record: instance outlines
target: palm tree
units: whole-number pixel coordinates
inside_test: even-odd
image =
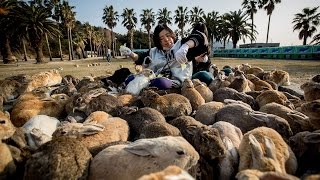
[[[112,47],[113,57],[115,57],[115,46],[114,41],[113,28],[116,27],[117,23],[118,19],[119,21],[119,16],[117,11],[115,11],[112,5],[110,6],[106,6],[103,10],[103,15],[102,19],[105,24],[111,29],[111,35]]]
[[[241,38],[245,43],[245,38],[255,38],[255,34],[256,32],[255,30],[253,35],[250,30],[251,28],[250,24],[248,23],[247,22],[249,16],[245,13],[241,13],[243,12],[241,10],[230,12],[226,14],[225,13],[224,19],[229,30],[229,38],[232,38],[233,48],[236,48],[237,43]]]
[[[228,24],[224,19],[226,14],[222,16],[220,22],[219,20],[217,27],[218,25],[217,30],[218,28],[217,36],[215,38],[216,40],[221,42],[222,40],[223,44],[224,50],[226,46],[226,42],[228,38],[230,33],[229,32]]]
[[[17,23],[20,25],[16,28],[19,29],[21,33],[24,33],[23,36],[30,41],[31,45],[36,51],[36,59],[37,63],[42,63],[46,61],[43,58],[43,42],[46,34],[50,37],[58,36],[61,33],[56,23],[50,19],[51,13],[48,8],[46,8],[39,6],[32,6],[25,3],[21,3],[21,5],[17,8],[16,13]]]
[[[140,19],[142,27],[143,25],[146,30],[147,30],[148,36],[149,49],[151,49],[151,34],[150,32],[153,25],[155,25],[155,16],[153,10],[152,12],[152,8],[150,9],[144,9],[142,10],[143,12],[144,13],[140,14],[141,19]]]
[[[200,8],[197,6],[198,7],[193,7],[190,11],[190,19],[192,26],[196,23],[203,22],[204,22],[204,19],[202,18],[204,14],[204,12],[202,8]]]
[[[254,14],[257,13],[257,8],[256,4],[258,3],[257,0],[244,0],[242,4],[243,8],[244,10],[245,8],[246,13],[249,14],[250,14],[251,24],[251,31],[253,34],[254,30]],[[253,41],[253,38],[251,38],[251,45]]]
[[[1,53],[3,57],[3,63],[7,64],[10,63],[15,63],[17,58],[13,55],[10,44],[10,39],[13,35],[13,31],[15,24],[14,25],[15,18],[15,14],[13,13],[13,9],[15,9],[17,5],[17,2],[13,0],[2,0],[0,3],[0,43]]]
[[[263,8],[267,11],[267,15],[269,15],[268,26],[267,32],[267,36],[266,43],[268,43],[269,32],[270,24],[271,17],[272,13],[273,12],[275,8],[275,4],[280,3],[281,3],[281,0],[261,0],[259,3],[259,8]]]
[[[220,13],[213,11],[207,14],[205,14],[203,15],[204,23],[206,24],[208,32],[208,37],[210,44],[212,44],[214,39],[214,38],[218,36],[218,25],[220,22],[220,18],[218,14]]]
[[[309,37],[313,37],[312,36],[317,30],[316,26],[319,25],[320,21],[320,13],[317,13],[317,11],[319,7],[316,7],[312,8],[304,8],[302,11],[302,13],[299,13],[295,14],[295,18],[294,18],[292,23],[295,23],[293,27],[293,31],[298,30],[300,30],[299,34],[299,38],[300,40],[303,39],[303,45],[306,45],[308,36]]]
[[[61,9],[62,15],[62,21],[65,26],[67,29],[69,53],[69,60],[72,60],[73,58],[73,53],[72,38],[72,34],[71,32],[75,25],[75,17],[76,13],[74,11],[73,13],[74,6],[70,6],[68,2],[67,1],[63,1]]]
[[[80,31],[81,32],[76,32],[74,35],[73,41],[73,45],[75,45],[76,51],[79,56],[79,60],[80,59],[85,57],[84,53],[85,43],[87,43],[86,41],[86,37],[84,33]]]
[[[59,25],[61,22],[62,17],[61,6],[62,6],[60,0],[51,0],[51,4],[52,3],[54,7],[53,16],[52,14],[52,19],[54,19]],[[60,34],[58,37],[59,51],[60,60],[62,61],[63,60],[63,56],[61,44],[61,39]]]
[[[85,22],[87,23],[84,23],[84,27],[87,38],[89,38],[90,49],[90,53],[92,53],[92,37],[93,29],[91,25],[90,26],[89,22]]]
[[[178,6],[178,7],[175,11],[175,17],[174,15],[175,24],[177,24],[179,29],[180,29],[180,34],[183,39],[184,35],[184,28],[189,20],[188,11],[186,6],[185,8],[182,6]]]
[[[126,27],[128,31],[128,35],[130,36],[130,48],[133,49],[133,31],[136,26],[137,21],[136,12],[135,14],[134,9],[131,9],[125,8],[121,16],[123,17],[123,19],[122,24]]]
[[[171,14],[171,11],[168,11],[166,7],[162,9],[159,9],[157,16],[158,14],[157,21],[158,19],[158,24],[170,25],[172,24],[171,20],[172,22],[172,18],[170,14]]]

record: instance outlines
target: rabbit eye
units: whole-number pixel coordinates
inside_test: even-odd
[[[0,120],[0,124],[5,124],[5,120]]]
[[[184,151],[177,151],[176,153],[179,155],[184,155],[185,154]]]
[[[81,102],[82,100],[82,98],[79,98],[75,101],[77,102]]]
[[[66,131],[62,131],[61,134],[64,135],[68,133]]]
[[[320,108],[320,104],[317,104],[313,106],[317,109]]]

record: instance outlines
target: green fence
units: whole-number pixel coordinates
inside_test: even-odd
[[[214,57],[222,57],[243,58],[252,58],[273,59],[299,59],[320,60],[320,47],[319,45],[315,46],[309,45],[305,45],[307,46],[291,46],[281,47],[259,48],[243,48],[219,50],[214,50],[213,53]]]

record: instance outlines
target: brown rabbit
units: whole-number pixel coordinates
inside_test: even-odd
[[[300,87],[304,92],[304,98],[306,101],[310,101],[318,99],[320,99],[320,83],[314,82],[310,81],[312,82],[307,82],[301,85]]]
[[[189,100],[185,97],[179,94],[177,94],[173,93],[161,96],[155,92],[151,90],[146,90],[148,91],[143,91],[141,96],[141,100],[146,107],[150,107],[155,109],[162,113],[165,117],[178,117],[182,115],[190,115],[192,111],[192,107]]]
[[[5,140],[9,138],[13,135],[15,131],[15,127],[12,124],[10,120],[10,115],[8,112],[2,113],[4,112],[0,111],[0,140],[1,138],[0,145],[0,179],[5,179],[9,176],[15,173],[16,169],[12,155],[9,148],[7,144],[3,143],[2,140]]]
[[[273,70],[273,71],[266,73],[263,75],[263,80],[269,80],[274,82],[279,86],[281,85],[288,86],[292,83],[290,83],[289,73],[285,71],[281,70]]]
[[[193,111],[196,111],[200,105],[204,104],[205,102],[204,98],[201,95],[194,87],[194,86],[191,80],[189,79],[185,79],[183,83],[182,82],[181,94],[186,97],[190,101]]]

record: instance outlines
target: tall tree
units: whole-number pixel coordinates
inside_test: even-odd
[[[142,27],[143,25],[144,27],[147,31],[148,35],[149,49],[151,49],[151,34],[150,32],[153,25],[154,27],[155,23],[155,16],[153,10],[152,12],[152,8],[150,9],[144,9],[142,10],[143,12],[144,13],[140,14],[141,19],[140,19]]]
[[[281,0],[261,0],[258,6],[260,7],[258,8],[263,8],[267,11],[267,15],[269,16],[268,24],[267,35],[266,43],[268,43],[269,32],[270,24],[271,16],[275,8],[275,4],[280,3],[281,3]]]
[[[254,29],[254,14],[257,13],[257,5],[258,1],[256,0],[244,0],[242,3],[243,9],[247,12],[245,13],[250,14],[251,24],[251,31],[253,35]],[[251,45],[253,41],[253,38],[251,38]]]
[[[105,24],[110,28],[111,32],[112,49],[113,53],[113,57],[115,57],[115,41],[114,43],[115,38],[113,32],[113,28],[116,27],[117,23],[118,19],[119,21],[119,16],[117,10],[116,12],[111,4],[110,6],[106,6],[103,10],[103,15],[102,19]]]
[[[158,24],[170,25],[172,24],[171,20],[172,22],[172,18],[170,14],[171,14],[171,11],[167,11],[169,10],[165,7],[166,8],[159,9],[157,16]]]
[[[293,31],[298,30],[300,30],[299,34],[299,38],[300,40],[303,39],[303,45],[306,45],[307,43],[307,38],[312,36],[317,30],[317,28],[316,28],[320,23],[320,13],[317,12],[317,11],[319,7],[315,7],[313,8],[304,8],[302,11],[302,13],[299,13],[295,14],[295,18],[294,18],[292,23],[294,23],[293,30]]]
[[[16,12],[17,24],[19,24],[16,29],[19,29],[21,33],[25,33],[26,34],[22,34],[30,41],[32,47],[35,49],[36,53],[36,59],[37,63],[42,63],[46,61],[43,58],[43,43],[46,34],[50,37],[58,36],[60,33],[60,31],[57,25],[54,21],[50,19],[51,15],[51,13],[48,8],[44,8],[40,6],[32,6],[25,3],[21,3],[21,6],[18,7]]]
[[[204,14],[204,12],[202,8],[200,8],[197,6],[198,7],[193,7],[190,11],[190,21],[192,25],[192,27],[195,23],[204,22],[203,16]]]
[[[61,22],[62,16],[61,7],[62,5],[60,0],[51,0],[52,5],[53,3],[54,8],[52,16],[52,20],[53,18],[59,25]],[[61,61],[63,60],[63,56],[61,44],[61,38],[59,34],[58,38],[59,50],[59,56]]]
[[[92,41],[93,27],[88,23],[90,22],[86,22],[84,25],[85,32],[87,37],[89,40],[90,49],[90,53],[92,53]]]
[[[17,6],[17,2],[13,0],[2,0],[0,3],[0,43],[1,53],[3,57],[3,63],[7,64],[16,62],[16,58],[13,54],[11,48],[10,42],[10,38],[13,37],[13,30],[15,26],[14,22],[16,18],[15,19],[15,15],[13,11]]]
[[[180,29],[180,35],[183,39],[184,35],[184,28],[189,20],[188,12],[188,8],[186,6],[185,8],[182,6],[178,6],[178,7],[175,11],[175,17],[174,15],[175,24],[177,24],[179,29]]]
[[[47,9],[49,13],[50,13],[52,18],[53,18],[52,16],[52,12],[54,7],[54,3],[56,3],[51,1],[51,0],[30,0],[29,3],[32,6],[36,6],[38,7]],[[52,59],[51,50],[48,38],[48,37],[45,33],[45,38],[47,46],[49,57],[50,61],[52,61]]]
[[[74,34],[73,43],[75,45],[76,51],[79,57],[79,59],[83,58],[85,57],[84,52],[85,45],[86,41],[86,37],[85,33],[80,31],[81,32],[77,32]]]
[[[71,7],[67,1],[63,1],[61,9],[62,15],[62,21],[64,25],[67,29],[69,53],[69,60],[72,60],[73,58],[73,53],[72,32],[72,28],[74,28],[75,24],[75,17],[76,13],[72,10],[76,7],[72,6]]]
[[[211,11],[213,12],[209,12],[206,16],[206,14],[203,15],[204,23],[206,24],[208,32],[208,37],[210,44],[213,44],[213,40],[218,36],[218,25],[220,21],[219,13],[215,11]]]
[[[131,9],[125,8],[121,16],[123,17],[123,19],[122,24],[127,28],[128,32],[128,36],[130,36],[130,48],[133,49],[133,33],[135,26],[136,28],[137,21],[136,12],[135,14],[134,9]]]
[[[251,27],[249,23],[247,23],[248,17],[249,17],[246,13],[242,13],[242,12],[243,11],[240,10],[231,12],[225,14],[224,19],[229,30],[229,38],[232,38],[233,48],[236,48],[236,46],[239,40],[242,39],[245,43],[245,38],[255,38],[255,35],[256,31],[254,31],[254,34],[251,33],[250,28]]]
[[[215,38],[218,41],[223,42],[223,46],[225,50],[226,44],[226,42],[230,34],[229,31],[229,24],[225,21],[225,17],[226,15],[225,13],[222,17],[221,15],[221,20],[219,21],[217,25],[218,25],[217,30],[218,28],[218,32]]]

